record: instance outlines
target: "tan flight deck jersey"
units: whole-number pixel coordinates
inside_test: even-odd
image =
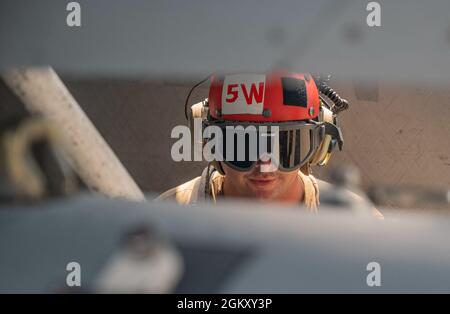
[[[175,200],[182,205],[195,204],[207,201],[211,201],[215,202],[217,198],[222,195],[223,177],[218,171],[213,171],[210,178],[210,192],[208,196],[205,192],[205,187],[207,183],[207,174],[208,168],[205,168],[201,176],[197,177],[190,181],[169,190],[162,194],[157,198],[160,200]],[[298,175],[304,184],[304,198],[303,203],[308,209],[314,212],[318,210],[319,202],[319,186],[326,189],[330,189],[331,185],[324,181],[318,180],[311,175],[306,175],[299,170]],[[359,201],[363,202],[362,198],[353,192],[347,191],[347,195],[357,202]],[[372,208],[372,215],[383,220],[383,216],[376,208]]]

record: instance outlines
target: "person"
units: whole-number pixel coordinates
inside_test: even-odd
[[[302,204],[311,211],[317,211],[320,203],[320,185],[330,185],[315,178],[311,173],[311,165],[325,165],[329,159],[333,150],[337,145],[341,150],[343,142],[342,133],[337,122],[337,113],[348,108],[348,103],[329,87],[328,79],[306,73],[295,73],[284,71],[275,71],[262,74],[248,74],[212,75],[210,79],[209,98],[191,107],[191,121],[196,118],[201,118],[203,127],[215,126],[224,131],[218,140],[223,160],[217,158],[210,162],[201,175],[160,195],[158,200],[175,200],[180,204],[186,205],[207,201],[217,202],[223,199],[244,198],[262,202],[275,202],[287,204]],[[227,143],[227,128],[232,127],[234,132],[244,135],[248,126],[260,127],[265,126],[271,130],[276,126],[278,131],[274,132],[278,145],[277,152],[266,151],[265,158],[258,150],[256,159],[250,160],[250,140],[245,138],[245,146]],[[236,160],[239,149],[244,150],[241,160]],[[269,133],[271,139],[267,142],[269,146],[274,137]],[[257,131],[259,145],[261,132]],[[231,148],[235,153],[225,154]]]

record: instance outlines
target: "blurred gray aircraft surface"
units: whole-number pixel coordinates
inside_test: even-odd
[[[152,236],[170,242],[181,256],[183,271],[172,292],[188,293],[347,292],[450,292],[450,249],[448,241],[450,222],[449,218],[413,217],[404,216],[386,221],[380,221],[364,216],[346,214],[341,211],[325,211],[320,215],[312,215],[297,209],[251,206],[244,203],[229,203],[213,209],[207,206],[183,207],[170,203],[156,202],[135,203],[89,196],[83,196],[20,208],[0,208],[0,248],[2,255],[0,262],[0,292],[72,292],[66,285],[66,264],[75,260],[81,265],[83,283],[80,291],[97,292],[95,283],[108,261],[122,249],[124,236],[137,229],[148,228]],[[381,266],[381,286],[371,287],[367,285],[368,265],[374,262]]]
[[[448,18],[450,2],[445,0],[422,1],[414,0],[384,1],[380,3],[380,26],[368,26],[367,18],[371,11],[367,6],[370,1],[351,0],[339,1],[326,0],[308,1],[303,0],[261,1],[184,1],[178,0],[150,1],[138,0],[130,1],[116,0],[78,1],[81,8],[81,27],[70,27],[66,24],[67,2],[55,0],[35,1],[16,0],[0,2],[0,41],[3,47],[0,57],[0,68],[21,65],[51,65],[59,72],[76,76],[133,78],[131,77],[202,77],[214,71],[263,71],[275,67],[290,67],[302,71],[329,73],[337,73],[344,78],[386,79],[421,82],[441,83],[450,79],[450,22]]]

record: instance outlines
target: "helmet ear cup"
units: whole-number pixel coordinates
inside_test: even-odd
[[[319,91],[320,105],[320,112],[318,118],[319,122],[325,123],[326,132],[318,149],[307,166],[314,165],[323,166],[327,164],[337,143],[341,151],[343,143],[343,138],[341,130],[339,127],[336,115],[343,110],[347,110],[349,105],[347,101],[343,99],[330,87],[326,84],[330,80],[330,76],[323,78],[319,76],[313,76]]]
[[[194,125],[195,119],[203,119],[205,114],[205,108],[206,108],[205,104],[206,100],[195,104],[191,106],[191,109],[189,115],[189,125],[191,136],[192,138],[194,135]],[[202,132],[203,134],[203,130],[202,128]]]
[[[317,151],[310,161],[310,165],[316,165],[323,166],[329,161],[333,147],[333,141],[332,135],[326,134],[323,139]],[[320,122],[326,122],[334,124],[335,119],[333,114],[331,110],[322,105],[321,110],[319,117]]]
[[[330,135],[325,135],[325,137],[320,145],[318,150],[316,154],[311,161],[311,164],[316,165],[322,166],[326,164],[328,161],[330,157],[331,153],[330,151],[332,139]]]
[[[208,99],[205,99],[205,100],[195,104],[191,106],[191,108],[189,116],[189,125],[191,136],[191,142],[192,144],[195,139],[194,132],[195,119],[203,119],[201,120],[207,119],[209,107],[208,109]],[[214,167],[221,175],[225,175],[223,168],[220,163],[220,162],[214,160],[210,162],[210,165]],[[203,140],[202,144],[202,148],[206,143]],[[201,131],[203,135],[203,124],[202,126],[202,130]]]

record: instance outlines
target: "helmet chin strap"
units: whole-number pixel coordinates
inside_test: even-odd
[[[300,170],[303,174],[307,175],[310,175],[312,172],[311,168],[311,164],[309,162],[305,164],[301,167],[300,166]]]
[[[212,161],[207,165],[210,166],[211,166],[218,171],[221,175],[225,175],[225,172],[220,162],[218,161]]]

